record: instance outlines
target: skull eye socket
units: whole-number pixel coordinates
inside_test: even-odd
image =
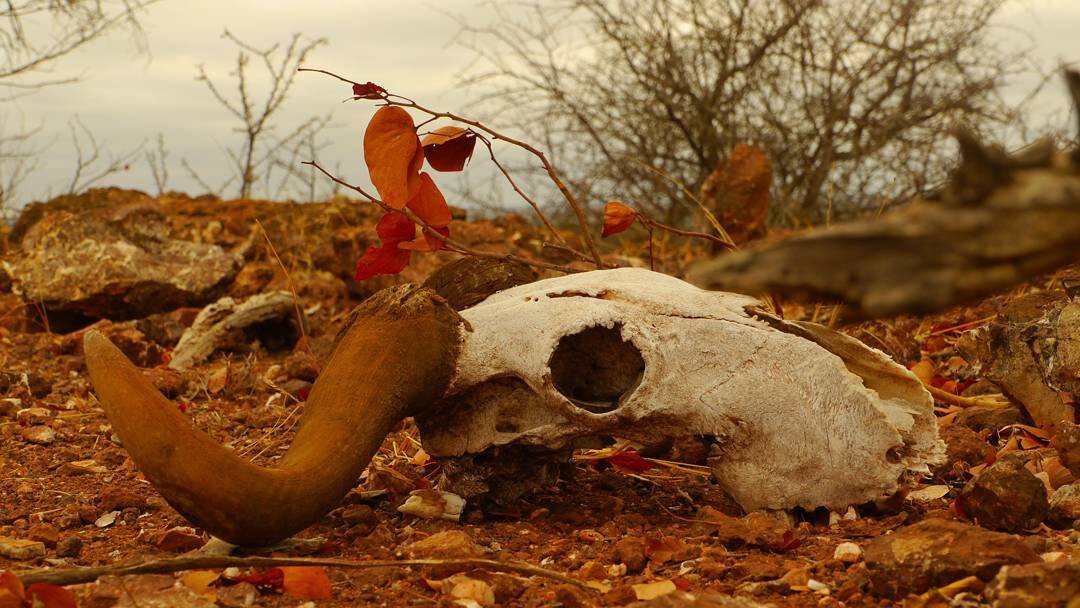
[[[549,362],[554,386],[560,393],[577,406],[592,412],[607,412],[616,408],[621,398],[637,386],[643,376],[645,363],[640,351],[630,342],[621,337],[621,324],[613,327],[593,326],[561,338]]]

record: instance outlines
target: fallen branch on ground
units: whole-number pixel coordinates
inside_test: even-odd
[[[586,589],[593,589],[581,581],[554,571],[524,563],[484,559],[463,558],[459,559],[357,560],[325,558],[207,556],[192,556],[122,565],[15,571],[14,573],[25,586],[38,583],[62,586],[94,582],[102,576],[124,576],[144,574],[165,574],[191,570],[214,569],[234,567],[242,568],[259,567],[318,566],[351,569],[393,568],[436,566],[455,566],[484,568],[546,578]]]

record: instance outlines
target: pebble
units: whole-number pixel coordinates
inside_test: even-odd
[[[1049,500],[1049,521],[1063,528],[1071,527],[1075,522],[1080,521],[1080,481],[1064,485],[1055,490]]]
[[[56,438],[56,434],[54,430],[47,426],[32,426],[23,428],[20,433],[23,439],[31,443],[42,445],[48,445],[53,443]]]
[[[77,558],[81,553],[83,546],[83,541],[77,536],[72,535],[62,539],[57,543],[56,550],[56,555],[59,557]]]
[[[15,416],[17,422],[24,425],[40,425],[45,424],[50,420],[52,413],[50,410],[40,407],[30,407],[18,411]]]
[[[852,563],[856,562],[862,557],[863,551],[857,544],[849,542],[839,543],[834,552],[834,558],[845,563]]]
[[[614,549],[614,562],[625,565],[627,573],[632,574],[637,574],[643,570],[647,561],[645,540],[638,537],[624,537],[615,544]]]
[[[173,553],[184,553],[201,548],[205,544],[205,540],[192,528],[189,527],[177,526],[164,531],[158,537],[155,544],[161,550]]]
[[[484,549],[474,542],[472,538],[465,532],[461,530],[449,530],[436,533],[428,537],[409,544],[404,547],[403,551],[412,558],[423,559],[460,558],[479,557],[485,553]]]
[[[16,561],[32,560],[44,557],[45,553],[45,544],[40,541],[27,540],[4,537],[0,537],[0,556]]]
[[[105,511],[114,511],[132,507],[140,509],[144,507],[146,503],[145,497],[139,494],[127,489],[119,487],[108,487],[101,492],[99,502],[101,508]]]
[[[27,535],[30,540],[39,541],[43,542],[47,547],[55,547],[59,538],[59,530],[55,527],[48,524],[40,523],[31,526],[27,531]]]
[[[1046,488],[1041,480],[1028,470],[1020,459],[1006,456],[968,482],[957,497],[957,505],[962,513],[983,527],[1002,531],[1017,532],[1038,527],[1048,515],[1049,507]]]

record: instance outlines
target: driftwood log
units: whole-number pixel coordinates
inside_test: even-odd
[[[877,218],[812,230],[787,240],[724,255],[693,267],[687,278],[702,287],[752,293],[770,292],[837,300],[849,306],[854,316],[881,317],[904,313],[929,313],[1004,290],[1080,259],[1080,150],[1062,154],[1047,140],[1012,155],[980,143],[963,130],[957,134],[963,160],[948,185],[935,196],[917,200]],[[1080,113],[1080,73],[1065,73],[1074,104]]]

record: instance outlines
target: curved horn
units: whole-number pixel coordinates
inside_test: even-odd
[[[312,390],[291,447],[276,468],[262,468],[242,459],[191,424],[173,403],[166,399],[106,337],[93,330],[84,337],[84,352],[92,384],[114,430],[140,470],[171,505],[193,523],[220,538],[237,545],[266,546],[279,541],[317,521],[351,489],[385,437],[402,418],[419,412],[440,397],[450,380],[457,356],[460,318],[431,291],[406,285],[381,291],[359,306],[350,319],[350,325]]]

